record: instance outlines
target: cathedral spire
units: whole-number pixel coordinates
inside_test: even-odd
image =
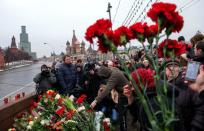
[[[75,30],[73,30],[73,31],[72,44],[72,45],[76,45],[74,44],[78,41],[77,40],[75,33]]]
[[[11,47],[12,48],[17,48],[15,40],[15,39],[14,35],[12,38]]]

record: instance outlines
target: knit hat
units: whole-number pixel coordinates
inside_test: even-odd
[[[43,64],[41,67],[41,72],[43,68],[44,70],[45,68],[48,69],[47,65]]]
[[[166,67],[170,65],[175,65],[179,66],[180,65],[179,61],[176,60],[172,61],[174,60],[170,60],[165,63]]]

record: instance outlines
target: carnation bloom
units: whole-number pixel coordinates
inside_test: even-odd
[[[146,38],[147,38],[148,41],[151,45],[153,42],[153,38],[156,37],[156,36],[158,32],[158,24],[153,24],[155,25],[146,26],[145,29],[145,33],[144,33]]]
[[[55,111],[56,114],[60,116],[64,113],[65,107],[63,106],[61,107]]]
[[[15,128],[11,128],[7,131],[16,131],[16,129]]]
[[[72,101],[74,100],[74,96],[72,95],[68,98]]]
[[[58,106],[59,105],[62,105],[63,99],[64,98],[59,98],[57,101]]]
[[[98,46],[99,46],[98,50],[104,53],[105,53],[110,50],[110,51],[114,51],[116,49],[113,44],[112,42],[113,38],[113,32],[111,30],[112,24],[110,20],[108,19],[100,19],[98,20],[94,23],[94,24],[87,28],[87,30],[85,34],[85,39],[91,43],[93,43],[93,39],[96,38],[98,38]]]
[[[127,27],[123,26],[120,27],[115,30],[114,31],[114,44],[117,46],[119,46],[127,44],[127,42],[129,42],[131,38],[131,33]]]
[[[55,94],[55,91],[51,90],[49,90],[45,93],[47,93],[47,95],[51,96]]]
[[[34,108],[35,108],[39,105],[33,100],[32,99],[30,105]]]
[[[55,99],[57,99],[61,98],[61,97],[58,93],[55,97]]]
[[[136,23],[129,27],[131,28],[129,28],[131,32],[131,37],[134,39],[135,38],[139,40],[140,42],[144,42],[145,40],[145,28],[147,28],[147,23],[146,22],[144,23],[138,22]]]
[[[157,23],[160,23],[161,25],[160,29],[166,28],[166,31],[169,35],[172,32],[180,32],[181,28],[182,29],[184,21],[183,22],[183,17],[179,15],[179,14],[176,10],[176,5],[174,4],[168,3],[158,2],[153,4],[151,9],[149,10],[147,14],[152,20],[153,21]]]
[[[153,37],[157,35],[158,31],[158,24],[153,24],[155,25],[146,26],[145,31],[145,35],[148,39],[148,37]]]
[[[82,106],[78,108],[77,111],[80,112],[84,110],[85,110],[85,106]]]
[[[185,47],[186,46],[183,46],[180,42],[180,44],[176,41],[178,40],[174,40],[168,39],[169,40],[164,40],[163,42],[159,44],[158,51],[158,56],[161,57],[165,57],[169,58],[171,57],[180,56],[180,55],[185,53],[186,52]],[[166,51],[164,50],[166,47]]]
[[[108,30],[112,27],[112,22],[111,24],[110,20],[106,19],[100,19],[98,20],[92,25],[88,28],[87,29],[86,33],[85,34],[85,39],[91,43],[93,43],[93,39],[94,37],[98,37],[102,35]]]
[[[155,86],[154,81],[154,77],[153,79],[154,74],[153,70],[149,69],[140,68],[131,73],[132,78],[134,79],[136,83],[140,88],[141,89],[141,84],[143,85],[144,87],[149,89],[150,88],[154,88]],[[140,85],[140,81],[141,83]]]
[[[101,51],[103,53],[107,53],[108,51],[108,47],[105,46],[101,40],[98,40],[98,47],[99,45],[98,50]]]
[[[84,102],[83,101],[86,99],[87,96],[85,94],[81,95],[76,101],[76,104],[80,104]]]
[[[72,119],[74,113],[73,113],[70,111],[66,113],[66,117],[68,120]]]
[[[110,131],[110,119],[108,118],[104,118],[103,121],[103,126],[105,131]]]

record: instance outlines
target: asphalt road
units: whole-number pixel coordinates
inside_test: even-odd
[[[50,65],[50,63],[44,62],[40,62],[24,67],[22,67],[17,69],[7,70],[9,71],[0,72],[0,100],[1,100],[5,97],[13,96],[17,93],[26,92],[24,93],[28,94],[32,92],[35,91],[35,85],[33,81],[33,77],[38,73],[40,72],[40,68],[42,64],[46,64]]]

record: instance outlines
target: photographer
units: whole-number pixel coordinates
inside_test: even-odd
[[[56,78],[54,74],[50,72],[50,71],[46,65],[42,65],[41,68],[41,73],[37,74],[34,78],[33,80],[36,84],[36,88],[37,94],[41,94],[52,88],[52,86],[55,82],[56,84]]]

